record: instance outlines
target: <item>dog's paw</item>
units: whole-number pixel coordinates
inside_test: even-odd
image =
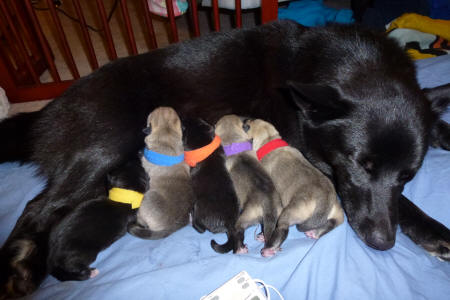
[[[426,251],[431,255],[436,257],[437,258],[442,261],[446,261],[450,262],[450,243],[445,241],[436,241],[436,242],[432,244],[428,244],[423,246]]]
[[[0,255],[2,270],[0,293],[0,299],[16,298],[25,296],[30,294],[37,289],[39,283],[40,273],[38,269],[38,274],[34,274],[33,269],[35,262],[33,261],[35,253],[36,246],[33,241],[26,239],[19,239],[11,243],[9,247],[2,248],[2,254]]]
[[[96,277],[99,273],[99,270],[95,268],[93,268],[92,270],[91,268],[90,276],[88,277],[92,278]]]
[[[318,239],[319,237],[319,236],[316,230],[310,230],[303,233],[309,238],[314,239]]]
[[[255,238],[255,240],[256,240],[263,243],[265,242],[265,238],[263,233],[262,232],[258,234],[257,234]]]

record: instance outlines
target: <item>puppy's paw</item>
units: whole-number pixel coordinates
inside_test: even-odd
[[[92,278],[96,277],[99,273],[99,270],[95,268],[93,268],[92,270],[91,268],[90,276],[88,277]]]
[[[274,256],[277,252],[281,250],[280,248],[263,248],[261,251],[261,255],[264,257],[270,257]]]
[[[235,252],[235,254],[246,254],[248,253],[248,249],[247,245],[245,245],[243,246],[238,248]]]
[[[263,243],[265,242],[265,238],[263,233],[262,232],[258,234],[257,234],[255,238],[255,240],[256,240]]]
[[[318,239],[319,237],[319,236],[316,230],[310,230],[303,233],[309,238],[314,239]]]

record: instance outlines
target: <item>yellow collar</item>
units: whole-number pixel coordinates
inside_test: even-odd
[[[131,204],[131,209],[139,208],[143,199],[144,195],[141,193],[131,190],[119,188],[114,187],[109,190],[109,199],[113,201],[122,203]]]

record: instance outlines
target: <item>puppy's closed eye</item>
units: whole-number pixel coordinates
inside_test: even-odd
[[[152,130],[151,125],[148,125],[150,126],[144,128],[142,131],[145,135],[150,135]]]

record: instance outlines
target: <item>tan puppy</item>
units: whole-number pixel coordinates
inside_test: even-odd
[[[271,238],[266,238],[265,248],[261,252],[263,256],[272,256],[279,250],[280,246],[287,236],[290,225],[297,224],[297,230],[304,232],[309,237],[316,239],[343,222],[344,216],[341,206],[337,199],[336,193],[332,182],[309,162],[298,149],[286,145],[276,148],[276,142],[282,143],[280,135],[273,125],[260,119],[248,120],[244,123],[250,127],[247,133],[253,140],[253,148],[258,151],[259,158],[266,153],[261,159],[262,165],[270,175],[282,199],[283,210],[278,220],[276,229]]]
[[[231,233],[229,241],[226,244],[213,246],[214,248],[223,247],[230,251],[232,248],[234,253],[245,253],[249,251],[244,243],[244,233],[245,229],[254,224],[261,223],[265,235],[270,237],[276,225],[277,218],[282,209],[280,197],[270,177],[258,161],[253,150],[232,154],[226,158],[226,167],[229,172],[239,200],[239,206],[241,213],[235,225],[235,232]],[[216,125],[216,134],[221,137],[223,147],[233,144],[247,142],[249,138],[244,129],[244,125],[242,119],[235,115],[228,115],[221,118]]]
[[[129,226],[127,231],[138,237],[148,239],[158,239],[163,238],[185,226],[189,223],[189,215],[194,202],[194,194],[191,186],[189,166],[184,161],[184,152],[182,136],[181,122],[177,114],[171,107],[161,107],[154,110],[148,117],[148,126],[151,132],[145,139],[146,148],[142,160],[142,164],[150,179],[150,188],[145,194],[141,205],[137,213],[137,223]]]

